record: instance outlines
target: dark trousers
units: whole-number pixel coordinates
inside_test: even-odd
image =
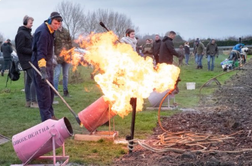
[[[6,59],[8,60],[4,59],[4,65],[2,69],[2,73],[4,73],[4,71],[8,69],[9,71],[10,67],[12,60],[10,59]]]
[[[42,80],[40,75],[34,70],[34,80],[38,103],[41,117],[42,122],[48,119],[51,119],[54,115],[54,111],[52,106],[53,104],[54,92],[51,88],[47,83],[46,81]],[[53,67],[49,68],[47,67],[48,80],[53,86]]]
[[[33,68],[30,68],[25,70],[26,71],[25,84],[25,90],[26,100],[27,102],[32,101],[30,102],[35,102],[37,101],[36,96],[36,92],[34,83],[33,70],[34,72]]]
[[[154,55],[154,57],[157,65],[159,62],[159,56],[158,55]]]

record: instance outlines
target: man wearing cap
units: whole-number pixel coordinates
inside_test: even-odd
[[[4,76],[4,72],[5,70],[10,68],[10,63],[11,65],[12,58],[11,54],[13,51],[10,41],[10,39],[7,39],[1,47],[1,52],[3,53],[4,63],[4,67],[2,68],[1,75]]]
[[[36,89],[39,108],[40,110],[41,120],[44,121],[48,119],[56,119],[54,115],[54,111],[52,106],[53,104],[54,92],[51,87],[47,84],[46,80],[47,80],[53,85],[53,60],[54,31],[59,28],[60,24],[63,20],[59,13],[57,12],[52,12],[48,20],[44,21],[35,31],[32,45],[32,49],[33,51],[31,60],[33,64],[36,68],[40,70],[41,74],[41,77],[35,70],[34,73],[34,81]]]

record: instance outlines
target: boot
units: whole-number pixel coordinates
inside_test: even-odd
[[[51,119],[55,120],[59,120],[54,116],[52,116]]]
[[[197,66],[196,69],[199,69],[199,66]]]
[[[31,106],[31,102],[29,101],[27,101],[25,105],[25,107],[30,107]]]
[[[38,103],[36,102],[31,102],[31,103],[30,107],[33,108],[39,108]]]
[[[64,95],[65,97],[69,97],[69,93],[67,89],[65,92],[64,90]]]

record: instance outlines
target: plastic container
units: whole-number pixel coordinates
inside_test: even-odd
[[[186,85],[187,90],[194,90],[195,88],[195,84],[197,83],[193,82],[187,82]]]

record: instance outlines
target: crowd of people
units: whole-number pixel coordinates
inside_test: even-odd
[[[176,56],[178,59],[178,66],[187,65],[189,65],[189,61],[190,55],[192,55],[193,53],[195,59],[196,69],[203,69],[202,60],[205,54],[208,64],[208,70],[213,72],[214,68],[214,63],[216,56],[218,59],[218,47],[214,39],[213,39],[208,43],[206,47],[204,45],[197,37],[193,45],[192,51],[191,51],[189,42],[185,41],[184,45],[180,45],[177,51],[174,47],[173,40],[176,36],[176,33],[173,31],[167,32],[165,36],[161,39],[159,35],[157,33],[155,36],[155,40],[150,39],[146,39],[145,43],[141,45],[139,44],[138,39],[135,35],[135,31],[131,29],[128,33],[126,30],[126,37],[121,38],[121,42],[123,42],[132,45],[133,49],[136,50],[139,55],[145,58],[149,57],[153,58],[153,61],[155,65],[159,63],[162,63],[173,64],[173,56]],[[134,36],[129,37],[129,33],[130,32],[134,33]],[[138,40],[133,42],[129,42],[131,37],[131,40],[135,39]],[[163,46],[161,45],[165,45],[161,43],[167,43],[165,44],[167,45]],[[124,39],[128,37],[128,41]]]

